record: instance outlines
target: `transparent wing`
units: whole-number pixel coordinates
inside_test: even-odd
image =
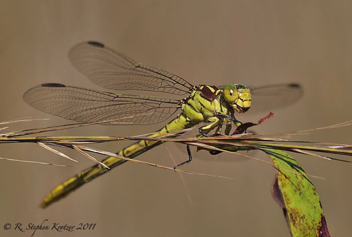
[[[300,99],[303,95],[303,91],[302,87],[298,84],[294,83],[287,84],[276,84],[261,86],[248,86],[251,90],[252,100],[252,105],[250,111],[251,113],[258,112],[268,111],[275,109],[284,107],[294,103]],[[226,85],[221,85],[223,86],[218,86],[219,89],[223,89]]]
[[[252,96],[252,106],[251,110],[254,112],[267,111],[279,108],[283,108],[296,102],[303,96],[303,89],[299,84],[291,83],[289,84],[276,84],[264,86],[254,87],[250,87]]]
[[[111,125],[148,124],[153,124],[161,122],[171,117],[176,112],[178,101],[170,99],[155,97],[119,94],[77,87],[54,83],[47,83],[32,88],[25,93],[23,97],[26,102],[33,107],[48,114],[59,116],[63,118],[80,122],[92,123],[101,121],[114,120],[104,123]]]
[[[69,53],[69,58],[74,67],[83,74],[85,75],[94,83],[105,88],[115,90],[137,90],[162,92],[179,95],[187,94],[192,86],[191,84],[182,78],[171,73],[155,68],[140,64],[123,54],[115,51],[97,42],[84,42],[72,48]]]

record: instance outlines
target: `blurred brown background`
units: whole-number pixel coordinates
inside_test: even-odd
[[[352,119],[350,102],[352,98],[352,28],[351,1],[223,1],[111,1],[39,1],[1,1],[0,6],[0,23],[1,121],[30,117],[35,118],[50,118],[50,121],[33,122],[14,124],[6,131],[67,123],[68,121],[39,112],[24,103],[21,97],[26,90],[40,83],[55,82],[100,89],[73,68],[67,57],[68,50],[78,43],[89,40],[101,41],[112,48],[121,51],[140,62],[172,72],[188,80],[193,84],[222,84],[237,82],[253,85],[262,85],[281,82],[298,82],[304,86],[304,97],[290,107],[274,110],[276,117],[257,129],[258,134],[300,130],[334,124]],[[290,236],[281,210],[271,197],[270,187],[275,171],[272,167],[255,161],[246,161],[236,156],[221,156],[223,161],[196,159],[183,169],[194,171],[229,176],[234,181],[184,174],[186,188],[176,173],[132,163],[126,164],[92,182],[45,210],[38,208],[41,199],[55,186],[93,163],[74,151],[64,151],[80,163],[70,162],[33,144],[1,145],[0,157],[23,159],[71,165],[67,168],[1,161],[1,202],[0,227],[6,223],[39,224],[48,219],[48,226],[55,222],[77,226],[81,223],[97,223],[94,231],[75,231],[71,232],[37,231],[35,236],[250,236]],[[349,236],[351,232],[352,166],[348,164],[295,155],[307,172],[326,179],[313,179],[323,204],[330,233],[334,236]],[[162,124],[154,126],[112,127],[99,126],[56,133],[71,135],[133,135],[151,132],[161,127]],[[318,132],[294,138],[352,144],[351,127]],[[160,164],[174,166],[164,145],[137,158]],[[168,148],[179,163],[186,159],[185,154],[172,144],[167,144]],[[32,232],[7,231],[0,229],[1,236],[30,236]],[[103,145],[98,147],[115,151],[127,145],[127,142]],[[240,120],[256,121],[265,114],[253,114],[249,113]],[[210,159],[204,151],[193,155]],[[188,188],[192,203],[186,198]],[[258,151],[255,156],[265,159]]]

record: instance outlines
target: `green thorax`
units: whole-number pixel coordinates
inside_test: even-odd
[[[190,95],[182,100],[181,101],[181,108],[184,116],[192,123],[196,124],[202,122],[209,122],[208,119],[217,116],[220,112],[220,114],[227,115],[229,111],[230,107],[228,107],[226,101],[222,100],[222,90],[221,90],[214,86],[200,85],[192,88]]]

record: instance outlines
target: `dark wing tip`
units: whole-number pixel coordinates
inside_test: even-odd
[[[289,87],[294,88],[301,88],[301,85],[296,83],[292,83],[288,85]]]
[[[40,85],[42,86],[40,87],[67,87],[65,85],[58,83],[45,83]]]
[[[93,41],[89,41],[88,44],[96,47],[104,48],[105,47],[104,44],[103,44],[99,42]]]

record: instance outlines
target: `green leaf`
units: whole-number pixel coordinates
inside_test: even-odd
[[[275,167],[278,171],[272,188],[273,197],[283,209],[292,236],[296,237],[321,236],[321,237],[330,236],[327,226],[324,213],[316,190],[312,182],[299,164],[291,156],[284,152],[279,150],[263,148],[261,150],[268,154],[272,160]]]

